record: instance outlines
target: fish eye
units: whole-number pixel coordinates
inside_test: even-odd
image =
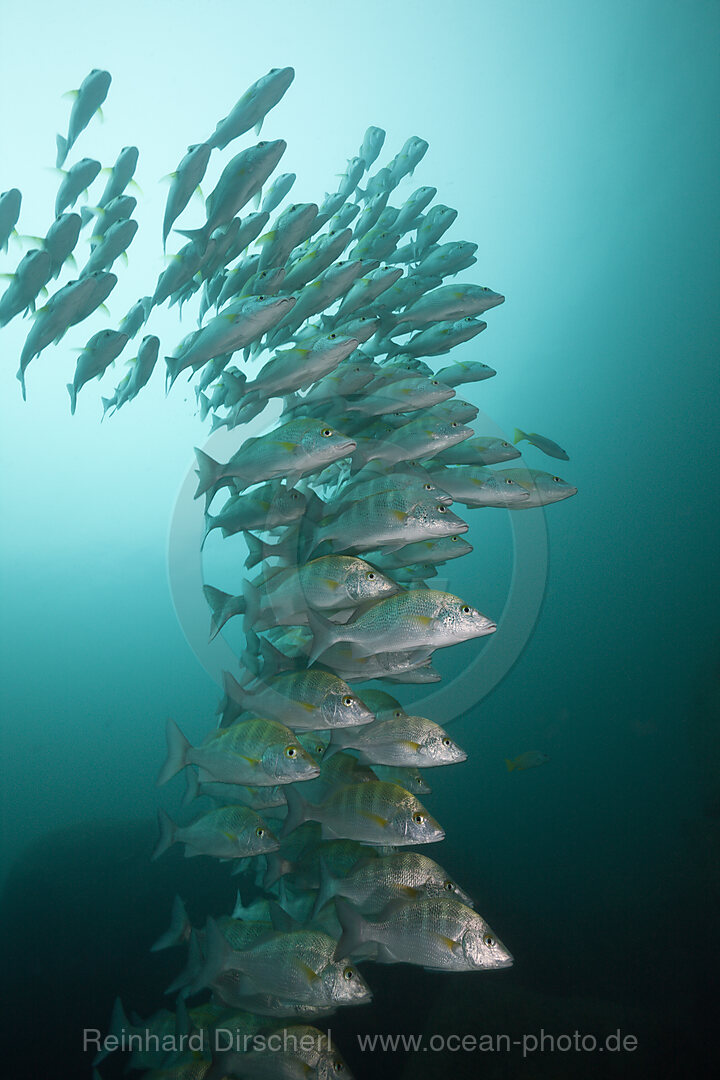
[[[458,536],[453,536],[449,539],[451,539],[451,542],[457,542],[459,538]]]
[[[451,740],[447,737],[446,737],[442,739],[442,745],[448,748],[451,744]]]
[[[325,746],[321,744],[317,744],[315,748],[315,752],[319,755],[320,755],[324,754],[325,750]]]
[[[439,513],[447,513],[447,507],[438,504],[437,509]]]
[[[376,576],[374,572],[370,571],[365,573],[367,574],[365,575],[367,580],[374,580]]]
[[[289,207],[288,212],[294,212],[297,208],[297,206],[295,205],[293,205]]]
[[[266,141],[262,141],[257,144],[258,147],[263,147],[267,145]]]
[[[285,748],[285,756],[291,759],[295,757],[297,753],[297,748],[293,745],[291,745]]]
[[[261,301],[267,298],[263,295],[260,295],[256,298],[260,301]]]
[[[431,385],[439,385],[439,381],[437,380],[431,380]]]
[[[505,481],[506,484],[510,485],[514,484],[513,483],[512,479],[508,478],[506,478]]]
[[[507,442],[503,441],[501,445],[504,447],[509,448],[510,446],[511,445]]]
[[[333,433],[332,429],[328,428],[324,428],[323,430],[322,428],[321,435],[324,437],[330,437]]]
[[[403,710],[395,710],[394,714],[393,714],[395,718],[401,718],[403,714]]]
[[[344,1066],[342,1062],[336,1060],[333,1063],[333,1068],[336,1073],[340,1073],[344,1071]]]
[[[291,493],[291,498],[295,500],[299,499],[299,493],[295,491],[294,491],[292,492]]]
[[[433,489],[432,485],[428,483],[427,483],[423,485],[423,489],[427,491],[429,491]]]
[[[458,423],[454,421],[452,421],[450,426],[454,428],[458,427]]]
[[[553,479],[553,482],[561,482],[560,478],[557,476],[555,476],[551,479]]]
[[[343,972],[343,976],[347,981],[352,980],[355,976],[354,969],[351,967],[346,967]]]
[[[461,609],[462,613],[467,614],[471,613],[471,607],[467,605],[463,605]]]
[[[335,340],[337,336],[335,333],[333,333],[329,335],[329,339],[331,340]]]
[[[347,707],[351,706],[353,702],[353,697],[350,695],[345,695],[342,699],[342,704]]]
[[[417,811],[413,816],[413,820],[415,824],[420,825],[424,823],[425,819],[425,815]]]
[[[262,838],[265,834],[265,830],[262,826],[258,826],[256,829],[256,834],[258,838]]]
[[[450,892],[454,891],[454,884],[449,878],[443,882],[443,886],[446,891]]]
[[[490,948],[494,948],[496,944],[496,939],[489,933],[483,934],[483,942],[486,946]]]

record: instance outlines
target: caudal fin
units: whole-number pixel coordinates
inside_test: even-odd
[[[521,429],[515,428],[514,431],[513,441],[515,445],[520,441],[527,439],[527,435]]]
[[[320,655],[329,649],[334,642],[338,627],[308,607],[307,611],[308,625],[313,634],[313,642],[308,661],[308,666],[312,665]]]
[[[168,718],[166,725],[167,755],[166,760],[157,779],[157,786],[162,786],[167,782],[187,765],[187,755],[192,746],[172,719]]]
[[[59,134],[56,137],[57,154],[56,159],[56,168],[61,168],[65,161],[69,149],[67,141],[64,137]]]
[[[133,1027],[125,1012],[121,999],[117,997],[114,1003],[110,1021],[108,1034],[119,1038],[122,1034],[131,1032]],[[100,1064],[110,1053],[109,1049],[103,1048],[96,1055],[92,1062],[93,1066]]]
[[[205,597],[212,611],[210,641],[214,638],[229,619],[246,611],[246,604],[243,596],[234,596],[206,584],[203,588]]]
[[[184,236],[193,242],[197,244],[201,254],[205,253],[209,236],[207,225],[199,229],[187,230],[175,229],[174,231]]]
[[[156,860],[174,844],[175,838],[176,826],[164,810],[159,809],[158,814],[158,822],[160,833],[158,841],[152,856],[152,861]]]
[[[320,880],[320,884],[313,909],[311,919],[316,919],[322,909],[335,895],[335,887],[336,879],[332,874],[325,859],[321,855],[319,860]]]
[[[75,388],[73,383],[68,383],[70,384],[66,384],[70,396],[71,404],[71,414],[74,415],[76,408],[77,392]]]
[[[151,947],[151,951],[156,952],[185,943],[189,938],[192,927],[184,904],[179,896],[175,896],[173,903],[169,928],[161,935]]]
[[[299,793],[294,783],[286,786],[286,797],[288,808],[288,813],[282,827],[280,835],[284,838],[306,821],[310,819],[308,812],[312,807]]]
[[[334,956],[337,961],[359,951],[362,944],[369,939],[369,925],[348,901],[339,897],[335,897],[335,905],[337,916],[343,931],[335,950]]]
[[[221,974],[232,965],[233,970],[237,970],[236,954],[225,937],[214,919],[208,918],[205,931],[205,959],[192,982],[188,987],[188,995],[193,994],[206,987],[211,987]]]
[[[505,761],[506,767],[508,772],[514,771],[515,767],[515,763],[511,760],[506,758]]]
[[[195,447],[195,452],[198,465],[197,474],[199,478],[198,486],[194,497],[197,498],[202,494],[212,489],[220,478],[222,474],[223,466],[203,451]]]

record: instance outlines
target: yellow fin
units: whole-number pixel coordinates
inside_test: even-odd
[[[400,510],[392,510],[391,513],[396,520],[400,522],[404,521],[406,517],[406,513]]]
[[[418,615],[414,617],[421,626],[429,626],[433,623],[433,619],[429,616]]]
[[[388,819],[376,814],[366,811],[359,811],[360,816],[364,817],[378,825],[382,828],[386,828],[388,823]]]

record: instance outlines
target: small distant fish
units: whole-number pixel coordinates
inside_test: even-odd
[[[103,193],[98,203],[98,209],[104,209],[115,199],[122,195],[133,177],[139,157],[138,148],[134,146],[122,147],[114,165],[111,170]],[[87,207],[81,211],[82,222],[84,226],[93,217],[93,211]]]
[[[370,125],[366,131],[357,156],[364,161],[366,169],[373,165],[381,150],[387,133],[381,128]]]
[[[569,460],[568,454],[556,443],[552,440],[536,433],[526,433],[519,429],[515,428],[513,442],[516,444],[521,441],[527,441],[548,456],[562,460]]]
[[[81,193],[89,187],[101,170],[101,163],[95,159],[83,158],[74,165],[69,171],[65,173],[57,194],[55,206],[55,218],[59,217],[65,209],[74,205]]]
[[[211,148],[223,149],[231,142],[255,126],[255,133],[259,134],[264,118],[267,114],[282,98],[294,79],[295,72],[292,67],[274,68],[250,86],[225,118],[217,123],[214,134],[206,141]]]
[[[513,759],[505,759],[505,764],[508,772],[515,771],[521,771],[540,766],[549,762],[549,756],[539,751],[529,751],[520,755]]]
[[[167,238],[175,221],[186,207],[192,195],[198,188],[205,174],[212,149],[208,143],[189,145],[187,152],[174,172],[170,174],[171,184],[166,203],[163,224],[163,249],[165,250]]]
[[[496,471],[496,475],[512,479],[514,483],[524,487],[528,494],[528,499],[513,506],[514,509],[526,509],[546,505],[566,499],[576,494],[578,489],[561,478],[541,470],[516,467]]]
[[[128,336],[113,330],[102,330],[92,336],[82,351],[77,363],[75,375],[72,383],[66,384],[71,400],[71,414],[75,413],[78,392],[82,386],[93,378],[101,376],[109,365],[114,361],[124,348],[128,340]]]
[[[261,211],[270,213],[278,206],[289,192],[293,185],[296,179],[296,173],[283,173],[278,175],[271,185],[267,189],[262,199]]]
[[[19,217],[22,199],[21,192],[16,188],[0,193],[0,251],[7,252],[9,239],[15,232],[15,226]]]
[[[100,111],[109,91],[111,76],[109,72],[94,68],[86,77],[78,90],[70,92],[75,98],[71,112],[67,138],[56,135],[57,151],[56,167],[61,168],[70,150],[81,133],[88,125],[95,113]]]

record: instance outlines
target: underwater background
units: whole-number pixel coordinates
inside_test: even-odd
[[[330,1020],[334,1036],[357,1077],[470,1076],[682,1075],[707,1066],[720,889],[720,754],[717,539],[718,533],[718,6],[710,2],[517,3],[271,4],[163,2],[103,10],[39,2],[5,11],[0,188],[22,188],[21,233],[43,233],[53,217],[55,139],[69,112],[61,96],[96,65],[113,73],[104,126],[93,120],[82,149],[109,164],[125,143],[139,146],[138,234],[110,307],[117,319],[163,270],[159,228],[166,191],[158,182],[262,72],[292,63],[296,82],[262,129],[289,142],[283,165],[297,172],[296,197],[316,199],[332,188],[370,123],[384,127],[391,152],[414,132],[431,144],[415,178],[460,212],[452,233],[480,244],[472,278],[506,296],[482,339],[460,352],[496,367],[498,378],[463,390],[499,430],[542,430],[569,450],[562,474],[580,489],[576,497],[544,511],[548,555],[542,611],[515,665],[492,691],[453,720],[450,730],[470,755],[466,765],[435,772],[429,805],[448,831],[438,856],[461,880],[516,957],[509,972],[439,976],[401,966],[377,969],[374,1004]],[[94,383],[70,417],[66,388],[86,326],[32,364],[25,404],[14,376],[27,325],[16,320],[0,334],[0,432],[3,466],[1,829],[2,1025],[8,1076],[91,1075],[81,1029],[105,1026],[116,993],[143,1016],[157,1008],[178,964],[148,954],[178,890],[198,912],[227,909],[235,889],[222,867],[173,859],[150,865],[167,715],[195,741],[207,731],[220,693],[187,643],[168,588],[168,534],[176,502],[205,433],[182,382],[167,398],[158,375],[135,402],[104,423]],[[354,1031],[537,1032],[634,1033],[638,1050],[603,1058],[596,1054],[360,1053]],[[470,518],[474,554],[447,574],[452,588],[499,617],[511,579],[509,514],[488,509]],[[449,651],[440,666],[450,695],[477,642]],[[550,755],[546,767],[509,774],[503,762],[532,749]],[[182,334],[165,308],[151,319],[166,354]],[[21,249],[11,247],[0,268],[11,273]],[[548,468],[530,447],[526,461]],[[102,1074],[119,1075],[119,1056]]]

